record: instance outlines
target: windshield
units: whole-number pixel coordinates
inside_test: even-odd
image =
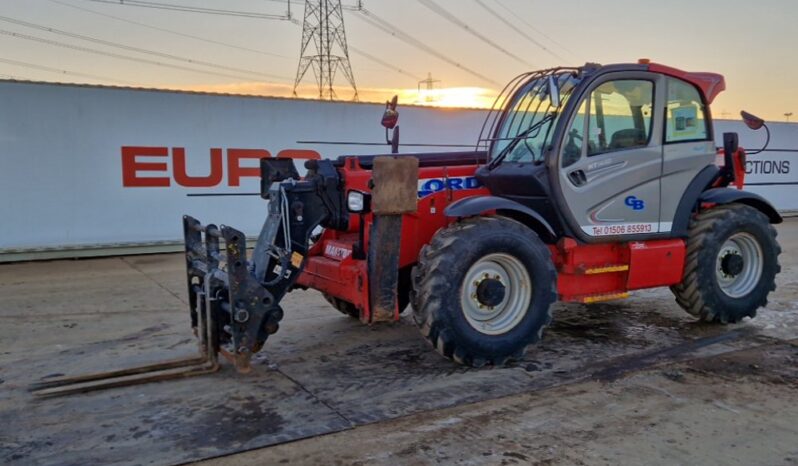
[[[542,161],[545,147],[549,144],[560,112],[580,79],[573,70],[559,70],[561,71],[535,73],[515,92],[498,121],[498,127],[491,137],[489,147],[490,158],[493,163],[504,162],[525,163]],[[553,76],[553,82],[558,86],[561,103],[558,108],[553,107],[549,94],[549,76]]]

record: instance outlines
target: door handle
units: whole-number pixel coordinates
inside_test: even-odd
[[[568,176],[572,183],[577,186],[581,186],[587,183],[587,179],[585,174],[583,170],[580,169],[569,172]]]

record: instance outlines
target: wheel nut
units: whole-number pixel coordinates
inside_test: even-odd
[[[234,318],[236,322],[241,323],[247,322],[249,319],[249,313],[244,309],[238,309],[235,313]]]

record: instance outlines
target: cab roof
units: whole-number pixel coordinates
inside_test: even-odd
[[[720,74],[708,72],[689,72],[657,63],[640,63],[648,66],[649,71],[675,77],[691,83],[700,89],[704,95],[707,104],[711,104],[717,95],[726,89],[724,77]]]
[[[641,59],[636,63],[602,65],[593,63],[587,63],[579,69],[592,73],[600,70],[601,72],[636,70],[641,71],[648,71],[665,75],[681,79],[694,85],[701,91],[707,104],[711,104],[720,92],[725,91],[725,80],[723,76],[717,73],[705,72],[689,72],[657,63],[650,62],[648,59]]]

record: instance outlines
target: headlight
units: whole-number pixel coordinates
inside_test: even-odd
[[[357,191],[349,191],[347,198],[347,207],[350,212],[362,212],[365,207],[365,197],[364,193]]]

